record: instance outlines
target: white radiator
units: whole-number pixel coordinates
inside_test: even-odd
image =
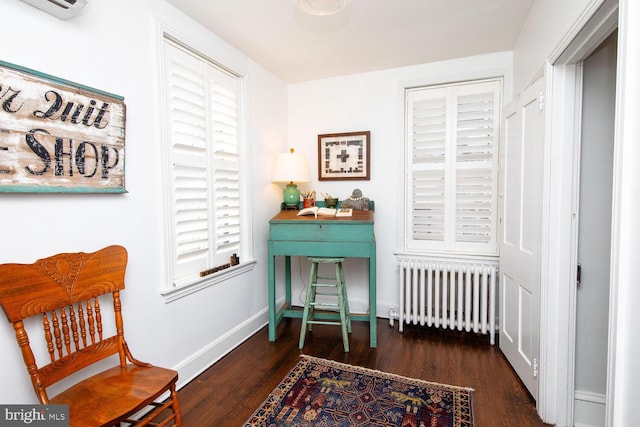
[[[495,345],[495,334],[496,266],[489,263],[480,263],[464,261],[455,262],[423,259],[404,259],[399,261],[400,298],[399,329],[402,333],[404,323],[439,328],[486,334],[490,334],[490,344]]]

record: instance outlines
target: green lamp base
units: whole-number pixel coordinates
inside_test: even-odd
[[[297,185],[292,182],[290,182],[283,191],[284,200],[284,204],[289,207],[293,206],[297,206],[300,200],[300,193],[297,187]]]

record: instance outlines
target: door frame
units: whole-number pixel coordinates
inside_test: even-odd
[[[562,426],[573,426],[575,381],[575,332],[577,288],[576,277],[578,231],[577,227],[579,175],[582,77],[582,61],[618,27],[618,0],[593,1],[585,11],[565,40],[554,50],[545,67],[547,79],[547,96],[550,101],[546,119],[549,125],[545,145],[545,195],[543,225],[543,259],[541,283],[541,331],[541,372],[539,388],[538,411],[543,420]],[[609,394],[607,390],[607,413],[610,409]],[[609,360],[612,360],[612,348],[610,343]]]

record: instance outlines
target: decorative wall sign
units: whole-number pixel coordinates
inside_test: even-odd
[[[370,180],[370,131],[362,131],[360,132],[341,133],[318,135],[318,176],[319,180]]]
[[[125,105],[122,97],[110,94],[0,61],[0,192],[48,192],[121,193],[126,192],[124,182]]]

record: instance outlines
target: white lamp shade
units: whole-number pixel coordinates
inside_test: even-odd
[[[284,183],[295,182],[309,182],[310,180],[309,170],[307,160],[305,155],[290,152],[278,155],[272,179],[273,182],[280,182]]]

